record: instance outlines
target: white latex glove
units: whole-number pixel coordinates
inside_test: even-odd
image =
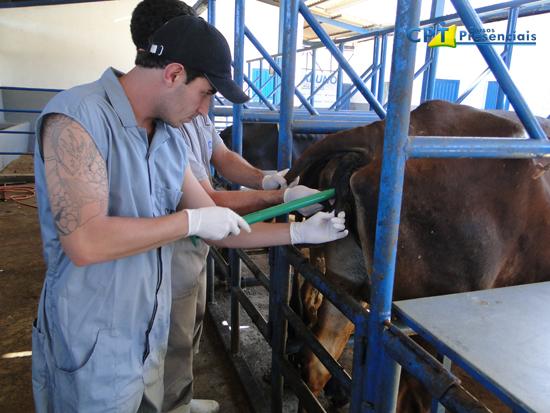
[[[238,235],[242,229],[250,233],[251,229],[247,222],[240,216],[228,208],[213,206],[215,207],[206,207],[195,209],[186,209],[188,217],[188,226],[189,230],[187,236],[197,236],[204,239],[215,240],[219,240],[231,235]]]
[[[318,193],[319,191],[315,189],[302,185],[297,185],[289,188],[284,191],[283,198],[284,202],[288,202]],[[321,204],[317,203],[297,210],[302,214],[307,217],[319,211],[323,208]]]
[[[341,211],[336,218],[333,212],[319,212],[310,218],[302,222],[295,222],[290,224],[290,235],[292,244],[317,244],[331,241],[346,237],[349,231],[345,229],[345,212]]]
[[[297,185],[299,181],[299,176],[288,186],[286,180],[284,177],[289,169],[287,168],[276,173],[264,176],[262,180],[262,189],[265,190],[286,189],[288,187],[293,187]]]

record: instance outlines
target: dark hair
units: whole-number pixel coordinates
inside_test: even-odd
[[[179,0],[143,0],[137,5],[132,14],[130,29],[133,42],[136,48],[147,50],[149,45],[149,40],[153,33],[168,21],[175,17],[187,15],[196,16],[195,10],[185,3]]]
[[[165,68],[171,61],[148,52],[150,38],[154,32],[168,21],[175,17],[188,15],[195,16],[197,15],[194,9],[185,3],[179,0],[143,0],[137,5],[132,14],[130,25],[132,40],[138,50],[135,61],[135,65],[147,68]],[[185,82],[188,84],[196,78],[204,75],[192,69],[185,67],[187,77]]]
[[[161,57],[142,50],[138,50],[135,61],[135,65],[147,68],[164,68],[173,61],[166,59]],[[185,84],[188,84],[198,77],[204,77],[204,74],[201,72],[188,67],[184,67],[186,72],[186,80]]]

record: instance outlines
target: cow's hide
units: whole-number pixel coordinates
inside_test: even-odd
[[[412,159],[407,161],[406,166],[393,298],[397,300],[491,288],[550,280],[550,178],[540,166],[543,161],[530,159]],[[384,128],[384,121],[378,121],[366,126],[330,135],[306,150],[286,176],[289,182],[299,175],[303,184],[321,189],[336,187],[336,208],[346,212],[352,235],[324,246],[326,276],[337,282],[358,299],[364,301],[369,299],[377,211]],[[441,101],[429,101],[411,112],[409,136],[432,136],[524,137],[526,133],[514,114],[505,112],[489,112]],[[320,340],[338,359],[348,339],[338,332],[347,331],[340,316],[324,303],[319,308],[318,323],[312,328]],[[328,379],[328,373],[310,353],[306,358],[306,379],[314,392],[318,394]],[[546,133],[550,136],[550,121],[538,118]],[[403,412],[423,410],[400,406]],[[400,400],[412,400],[400,393]]]
[[[278,124],[265,123],[243,123],[243,147],[242,154],[245,159],[254,166],[262,170],[277,170],[278,133]],[[293,133],[292,157],[292,161],[297,160],[307,147],[321,139],[326,135],[318,134],[309,134]],[[229,126],[219,134],[227,147],[231,149],[232,131],[232,126]]]

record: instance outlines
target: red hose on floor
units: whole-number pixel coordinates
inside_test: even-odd
[[[34,205],[28,204],[22,201],[29,199],[33,199],[35,195],[34,185],[8,185],[4,184],[3,186],[0,186],[0,199],[2,198],[7,201],[13,201],[24,206],[34,208],[38,208]]]

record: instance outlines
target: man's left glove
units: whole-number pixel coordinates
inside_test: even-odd
[[[331,212],[319,212],[313,216],[302,222],[294,222],[290,224],[290,232],[291,244],[318,244],[328,242],[346,237],[349,231],[345,227],[345,212],[341,211],[336,217],[333,211]]]
[[[315,189],[302,185],[298,185],[289,188],[284,191],[283,199],[285,203],[311,195],[318,193],[319,191]],[[298,210],[301,214],[307,217],[321,210],[324,207],[320,204],[316,203]]]

